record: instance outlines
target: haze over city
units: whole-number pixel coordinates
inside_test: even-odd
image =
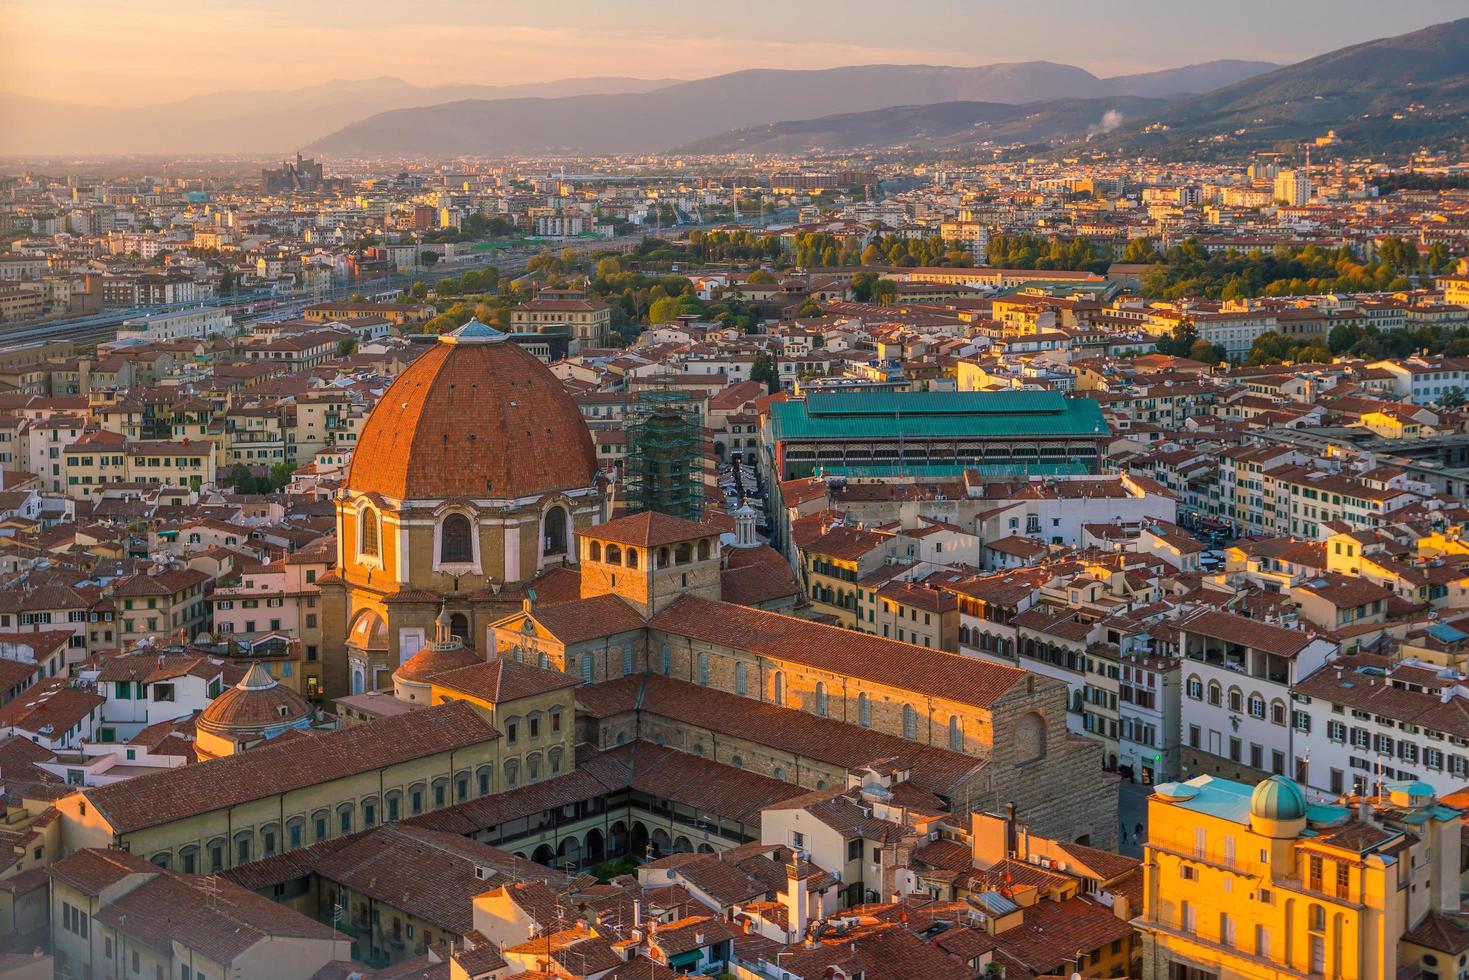
[[[93,105],[134,106],[226,90],[292,89],[343,79],[398,76],[417,84],[511,84],[590,76],[691,79],[749,68],[818,68],[877,63],[967,65],[1034,60],[1070,62],[1102,75],[1135,73],[1225,57],[1288,63],[1383,34],[1400,33],[1462,15],[1464,5],[1454,0],[1427,0],[1396,6],[1362,0],[1304,0],[1289,5],[1253,0],[1218,7],[1194,1],[1134,0],[1105,5],[1074,0],[1030,6],[975,0],[924,3],[893,17],[891,5],[872,1],[784,3],[761,0],[739,6],[666,0],[625,5],[573,0],[499,0],[491,5],[453,0],[432,0],[408,5],[380,0],[319,0],[303,20],[300,4],[283,0],[143,0],[122,4],[100,0],[5,0],[0,3],[0,92]]]
[[[1469,13],[1460,2],[1114,2],[707,2],[0,1],[0,980],[1031,980],[1464,980],[1469,936]]]

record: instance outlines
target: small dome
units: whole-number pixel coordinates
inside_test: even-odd
[[[1257,784],[1251,795],[1250,810],[1251,816],[1262,820],[1279,821],[1303,820],[1306,816],[1307,801],[1301,788],[1294,782],[1280,775],[1273,775]]]
[[[443,672],[473,665],[480,662],[480,658],[465,647],[463,638],[452,633],[452,619],[446,608],[441,610],[436,620],[436,638],[402,664],[394,673],[395,680],[421,684],[425,684],[433,677]]]
[[[502,342],[507,339],[508,335],[483,323],[476,318],[471,318],[467,323],[453,331],[441,336],[442,341],[450,343],[487,343]]]
[[[395,678],[406,681],[424,683],[433,677],[446,671],[480,663],[480,658],[460,643],[447,646],[431,642],[402,664],[394,673]]]
[[[255,661],[238,684],[223,692],[204,708],[197,720],[198,728],[224,738],[237,739],[259,737],[269,730],[309,723],[316,713],[311,704],[298,693],[280,685],[261,663]]]

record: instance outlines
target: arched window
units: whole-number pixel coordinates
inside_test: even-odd
[[[871,724],[871,703],[867,693],[860,693],[858,699],[858,725],[864,728],[870,728]]]
[[[957,715],[951,715],[949,722],[949,747],[952,751],[961,752],[964,750],[964,737],[961,723]]]
[[[711,548],[710,541],[708,538],[699,540],[697,548],[697,557],[699,561],[708,561],[711,555]]]
[[[1220,706],[1222,702],[1222,686],[1216,681],[1210,680],[1208,687],[1208,704],[1215,706]]]
[[[665,676],[669,676],[671,671],[671,651],[668,643],[664,642],[661,647],[661,673]]]
[[[818,682],[815,689],[815,713],[822,717],[826,717],[828,710],[828,700],[826,687],[824,682]]]
[[[783,766],[775,766],[773,772],[774,778],[777,780],[784,781],[786,777],[786,773]]]
[[[360,556],[376,558],[380,556],[380,537],[379,518],[376,512],[370,508],[363,508],[359,516],[359,546],[358,551]]]
[[[626,676],[631,675],[634,671],[634,651],[631,641],[624,643],[622,651],[622,676]]]
[[[615,544],[608,544],[606,550],[606,563],[614,565],[622,565],[622,551],[621,547]]]
[[[774,702],[778,705],[785,705],[785,680],[783,672],[777,671],[774,676]]]
[[[539,753],[530,753],[526,758],[526,777],[528,782],[533,782],[538,781],[541,775],[540,770],[541,757]]]
[[[237,865],[249,863],[252,859],[253,833],[249,831],[241,831],[235,835],[234,841],[235,847],[235,864]]]
[[[593,682],[593,661],[590,653],[585,653],[582,655],[581,668],[583,683],[590,684]]]
[[[453,613],[450,617],[450,630],[451,634],[467,644],[469,639],[469,625],[467,617],[462,613]]]
[[[734,768],[743,768],[743,758],[739,755],[733,755],[730,760],[731,764]]]
[[[709,682],[709,665],[707,653],[699,653],[697,659],[698,683],[703,686],[707,686]]]
[[[493,785],[493,770],[491,766],[482,766],[476,771],[476,775],[478,786],[478,794],[481,796],[487,795],[492,791]]]
[[[745,664],[737,661],[735,669],[735,677],[736,693],[740,695],[745,695],[748,693],[747,686],[747,673]]]
[[[519,785],[519,759],[509,759],[504,763],[505,779],[505,785],[507,789],[512,789]]]
[[[208,867],[209,873],[218,873],[224,869],[226,850],[226,843],[223,837],[211,839],[207,845]]]
[[[592,561],[601,561],[602,557],[602,550],[601,543],[597,541],[590,541],[588,547],[588,559]]]
[[[674,560],[676,565],[683,565],[689,563],[692,559],[693,553],[693,549],[691,544],[687,542],[683,542],[675,545]]]
[[[558,506],[548,509],[543,519],[543,556],[563,555],[567,553],[568,531],[567,511],[562,507]]]
[[[626,566],[631,569],[637,569],[639,566],[639,554],[636,548],[630,547],[627,549],[626,562]]]
[[[445,517],[440,527],[440,564],[467,564],[473,561],[472,525],[468,517],[462,514],[454,513]]]
[[[547,754],[547,759],[549,771],[548,775],[553,777],[561,774],[564,753],[561,748],[556,747],[549,750]]]
[[[903,708],[903,737],[910,740],[916,740],[917,734],[917,721],[916,712],[911,705],[905,704]]]
[[[1249,715],[1254,718],[1261,719],[1265,718],[1266,706],[1264,699],[1256,693],[1250,693],[1247,702]]]

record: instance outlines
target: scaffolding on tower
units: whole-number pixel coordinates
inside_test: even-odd
[[[624,470],[626,512],[655,511],[695,522],[703,519],[705,446],[704,425],[698,405],[686,392],[664,387],[642,392],[637,402],[629,406],[626,424],[627,442]]]

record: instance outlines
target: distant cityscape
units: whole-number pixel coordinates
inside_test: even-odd
[[[501,89],[343,82],[239,110],[234,137],[312,133],[287,153],[228,150],[230,93],[133,111],[177,118],[151,155],[78,113],[24,116],[0,162],[0,602],[0,976],[182,980],[664,980],[693,974],[742,980],[1460,978],[1469,970],[1469,139],[1469,19],[1282,64],[1234,59],[1106,78],[1059,63],[785,69],[683,80],[563,79]],[[97,153],[75,152],[83,123],[96,127]]]

